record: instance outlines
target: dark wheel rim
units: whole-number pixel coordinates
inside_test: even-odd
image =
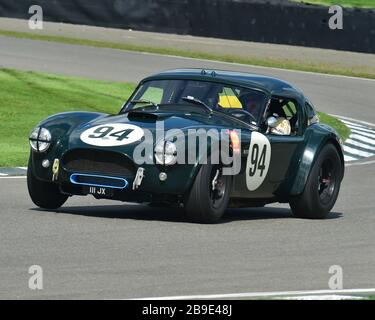
[[[329,203],[333,197],[336,186],[336,177],[334,169],[333,163],[330,159],[326,159],[322,164],[320,170],[319,169],[318,186],[318,190],[319,196],[321,203],[325,205]]]
[[[209,192],[211,206],[215,209],[219,209],[223,204],[225,200],[225,196],[227,187],[227,177],[222,175],[222,168],[218,166],[216,166],[212,169],[209,183],[209,187],[210,193]]]

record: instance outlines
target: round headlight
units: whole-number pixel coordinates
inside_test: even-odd
[[[29,140],[31,148],[35,151],[38,151],[37,141],[39,133],[40,128],[38,127],[37,127],[33,129],[30,135]]]
[[[31,148],[35,151],[38,152],[45,152],[49,147],[51,143],[51,135],[50,133],[47,129],[43,128],[37,127],[32,130],[32,131],[29,138]]]
[[[176,163],[177,159],[177,149],[176,144],[170,141],[166,141],[162,140],[157,143],[155,147],[155,159],[158,164],[167,165],[172,165]]]

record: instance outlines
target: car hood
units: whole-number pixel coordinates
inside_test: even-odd
[[[94,126],[109,123],[126,123],[136,125],[142,128],[155,129],[156,122],[163,122],[166,130],[177,128],[183,129],[190,127],[198,127],[202,126],[211,127],[231,127],[238,122],[237,121],[230,119],[226,116],[215,113],[210,115],[198,113],[168,112],[150,112],[135,111],[117,115],[110,115],[106,117],[94,120],[86,124],[85,127],[90,126]]]
[[[87,144],[82,139],[82,134],[91,128],[103,125],[118,124],[125,124],[138,127],[143,130],[147,129],[151,133],[154,138],[152,142],[156,143],[156,129],[162,128],[166,131],[172,129],[180,129],[183,131],[190,129],[207,129],[214,128],[218,130],[225,129],[241,129],[241,123],[225,115],[214,113],[210,115],[205,113],[169,112],[130,112],[117,115],[105,115],[79,125],[71,132],[68,138],[69,142],[69,149],[76,148],[88,148],[113,149],[126,153],[140,143],[144,138],[125,145],[113,146],[106,147],[104,146]],[[249,129],[246,125],[245,128]]]

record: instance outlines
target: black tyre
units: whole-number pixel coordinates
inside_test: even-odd
[[[60,192],[58,185],[53,183],[42,181],[36,178],[32,171],[32,167],[29,162],[27,173],[27,183],[29,194],[34,204],[41,208],[50,209],[56,209],[60,207],[65,203],[68,198],[68,195],[65,195]]]
[[[326,218],[328,214],[333,207],[337,199],[339,192],[342,178],[343,170],[341,159],[335,146],[329,143],[322,149],[315,164],[314,165],[307,181],[304,191],[301,195],[295,197],[289,202],[294,216],[302,218],[317,219],[322,219]]]
[[[208,164],[206,165],[202,165],[191,189],[185,200],[184,208],[187,216],[191,221],[203,223],[212,223],[219,220],[223,215],[228,205],[231,187],[232,179],[231,175],[222,175],[222,166]]]

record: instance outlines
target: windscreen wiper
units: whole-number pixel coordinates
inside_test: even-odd
[[[206,110],[207,111],[208,111],[211,115],[213,111],[212,110],[209,106],[202,101],[191,96],[188,96],[180,98],[184,101],[189,102],[196,105],[203,106]]]
[[[138,100],[131,100],[130,103],[135,104],[139,104],[141,103],[146,104],[144,107],[152,106],[156,108],[157,111],[159,109],[159,105],[150,100],[140,99]]]

